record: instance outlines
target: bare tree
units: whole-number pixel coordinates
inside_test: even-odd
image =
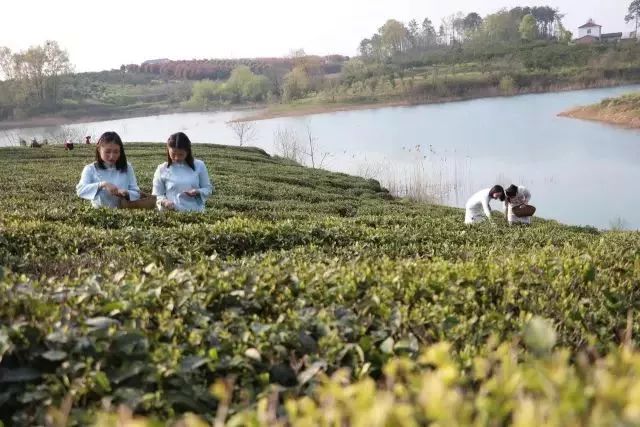
[[[303,153],[309,158],[312,168],[322,168],[326,160],[330,155],[330,152],[321,152],[319,146],[317,142],[317,137],[314,136],[312,132],[311,128],[308,124],[306,125],[307,141],[308,142],[307,149]]]
[[[323,168],[327,159],[332,155],[328,152],[322,152],[320,147],[317,142],[317,138],[313,134],[310,126],[306,125],[306,141],[301,141],[295,131],[288,128],[283,129],[279,127],[274,133],[274,147],[277,154],[283,157],[301,164],[309,165],[313,168]]]
[[[9,48],[0,46],[0,77],[4,74],[4,78],[8,80],[13,79],[14,75],[14,60],[12,52]]]
[[[625,22],[628,23],[635,20],[636,38],[638,35],[638,30],[640,22],[640,0],[633,0],[630,4],[628,8],[628,13],[625,17]]]
[[[57,103],[59,94],[59,84],[60,76],[66,74],[73,72],[73,67],[69,59],[69,56],[66,50],[62,49],[56,41],[47,40],[45,43],[43,48],[45,56],[44,72],[51,91],[50,95],[53,102],[55,105]]]
[[[227,123],[227,126],[233,130],[237,137],[239,142],[239,145],[242,146],[247,143],[256,139],[257,135],[257,131],[256,127],[255,122],[249,121],[232,121]]]
[[[283,129],[279,127],[274,133],[274,144],[275,152],[280,156],[298,163],[302,163],[303,159],[302,147],[295,132],[288,128]]]
[[[23,139],[19,134],[12,132],[7,131],[3,131],[0,137],[5,140],[9,147],[10,146],[18,146],[22,144],[20,143]],[[26,141],[25,144],[26,146]]]
[[[88,127],[79,125],[75,125],[73,126],[61,126],[43,137],[46,137],[55,143],[64,144],[67,140],[75,143],[82,143],[88,133]]]

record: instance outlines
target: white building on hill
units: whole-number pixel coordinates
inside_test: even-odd
[[[589,19],[587,23],[579,27],[579,30],[578,39],[589,36],[600,39],[602,31],[602,27],[594,22],[593,19]]]
[[[595,23],[593,19],[589,19],[587,23],[579,27],[578,32],[578,38],[573,41],[578,44],[607,43],[613,43],[628,40],[638,39],[636,31],[623,33],[624,32],[610,33],[602,33],[602,26]]]

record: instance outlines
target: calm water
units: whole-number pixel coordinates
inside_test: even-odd
[[[301,141],[305,141],[309,128],[322,152],[332,153],[325,164],[328,169],[378,178],[386,185],[400,193],[414,193],[424,187],[441,202],[460,207],[473,191],[499,183],[508,186],[511,182],[529,187],[539,215],[566,223],[605,228],[623,226],[629,229],[640,229],[640,198],[634,187],[640,182],[640,132],[601,124],[557,117],[558,113],[575,106],[591,104],[605,98],[640,89],[640,85],[618,88],[478,100],[447,104],[332,113],[302,117],[275,119],[257,122],[257,138],[249,144],[274,152],[274,133],[278,128],[294,130]],[[225,123],[240,113],[189,113],[70,125],[66,128],[97,136],[107,130],[115,130],[127,141],[165,141],[170,133],[185,131],[193,141],[204,143],[237,144],[235,136]],[[0,145],[8,145],[10,136],[22,135],[26,139],[57,133],[60,128],[34,128],[0,131]]]

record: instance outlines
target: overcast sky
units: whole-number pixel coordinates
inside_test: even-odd
[[[147,59],[162,58],[179,59],[284,56],[294,49],[304,48],[307,53],[322,55],[336,53],[353,56],[361,39],[370,36],[390,17],[405,22],[415,18],[420,22],[427,16],[438,26],[443,17],[459,11],[467,13],[474,11],[484,16],[505,7],[548,4],[566,14],[565,26],[576,34],[578,26],[593,18],[607,33],[631,29],[623,20],[630,0],[557,0],[537,2],[506,0],[328,0],[311,2],[302,0],[253,0],[209,1],[181,0],[164,5],[157,1],[139,0],[111,0],[98,2],[75,0],[40,1],[28,0],[14,1],[2,0],[2,18],[0,24],[0,46],[21,50],[49,39],[56,40],[68,51],[77,71],[90,71],[117,68],[120,64],[140,63]]]

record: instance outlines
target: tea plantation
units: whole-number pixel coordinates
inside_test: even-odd
[[[464,226],[461,210],[393,199],[377,182],[298,166],[255,149],[196,145],[193,153],[206,162],[217,189],[204,214],[95,210],[74,195],[82,167],[93,160],[93,147],[80,146],[68,153],[59,147],[0,149],[0,425],[159,425],[176,422],[181,425],[410,426],[523,426],[640,425],[640,354],[635,349],[640,330],[640,232],[608,232],[568,226],[536,218],[531,228],[509,228],[497,213],[494,225]],[[129,144],[126,151],[143,190],[150,192],[153,172],[165,155],[161,144]]]

